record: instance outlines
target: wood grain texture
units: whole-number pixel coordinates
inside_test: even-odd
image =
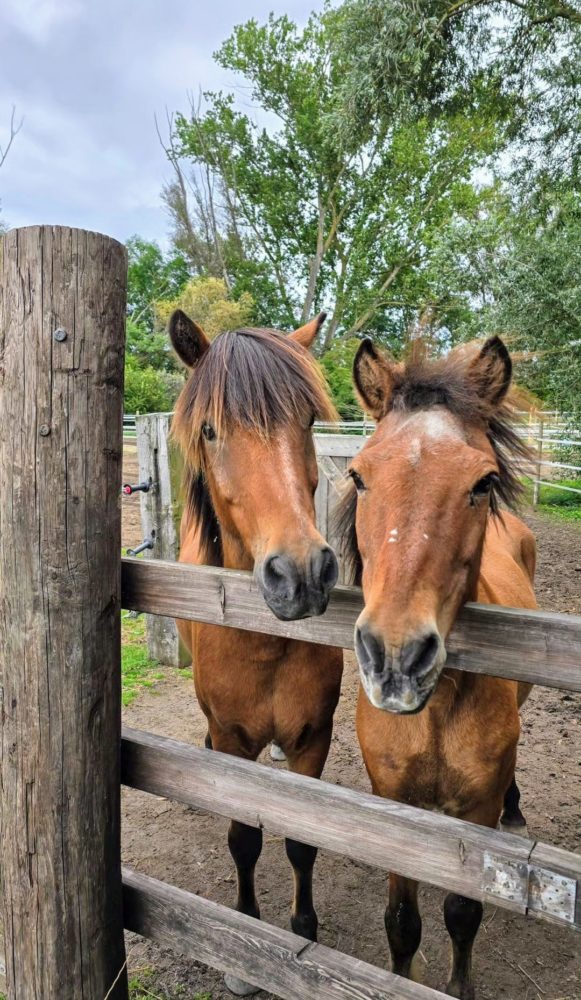
[[[529,858],[536,844],[532,841],[319,781],[131,729],[124,729],[122,745],[122,781],[129,786],[256,826],[392,871],[524,914],[529,908],[530,874]],[[559,850],[558,868],[547,855],[545,869],[566,873],[577,880],[579,857]],[[554,921],[569,926],[572,922],[559,916],[559,909],[546,911]]]
[[[120,712],[120,506],[126,254],[122,245],[102,235],[64,228],[38,227],[10,231],[0,242],[0,478],[0,622],[2,827],[1,844],[8,989],[11,1000],[102,1000],[125,962],[121,910],[119,762]],[[115,1000],[128,996],[123,974],[110,995]],[[66,330],[65,340],[54,339],[57,327]]]
[[[212,567],[197,567],[160,562],[147,564],[137,559],[124,559],[122,571],[123,607],[132,609],[262,632],[352,649],[354,624],[362,609],[361,590],[338,585],[332,593],[327,611],[323,616],[294,622],[280,622],[268,609],[251,574],[243,572]],[[504,608],[496,606],[469,604],[463,609],[447,642],[448,666],[476,673],[488,674],[546,686],[581,692],[581,616]]]
[[[143,559],[178,561],[180,526],[183,504],[181,486],[183,463],[177,448],[170,440],[171,413],[155,413],[136,417],[136,433],[140,481],[153,480],[154,486],[149,492],[140,494],[140,507],[143,538],[154,537],[154,547],[143,553]],[[146,621],[148,652],[151,658],[165,664],[181,666],[192,661],[181,645],[174,619],[170,617],[148,615]]]
[[[245,979],[287,1000],[444,1000],[444,994],[404,979],[322,945],[315,944],[290,932],[265,923],[193,894],[124,868],[123,873],[125,926],[129,929],[191,958]]]

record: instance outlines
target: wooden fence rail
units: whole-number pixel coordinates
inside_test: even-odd
[[[123,869],[125,926],[129,929],[191,958],[245,979],[288,1000],[446,1000],[444,994],[400,977],[330,948],[309,941],[294,934],[149,877]]]
[[[128,559],[122,560],[122,601],[127,609],[257,631],[352,649],[354,624],[362,608],[361,590],[338,585],[332,593],[328,609],[322,617],[293,622],[280,622],[267,607],[251,573],[220,568]],[[581,616],[502,608],[495,606],[471,604],[464,608],[447,642],[448,665],[472,672],[499,676],[551,687],[560,687],[581,693]]]
[[[533,914],[554,923],[581,930],[581,856],[519,837],[320,781],[271,768],[135,730],[124,729],[122,747],[122,782],[126,785],[231,818],[391,871],[523,914]]]

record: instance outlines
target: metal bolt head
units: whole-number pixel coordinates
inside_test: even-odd
[[[39,429],[39,432],[41,436],[49,436],[50,434],[50,427],[46,424],[42,424]]]
[[[54,333],[54,340],[58,342],[64,342],[67,338],[67,334],[66,330],[62,328],[58,328]]]

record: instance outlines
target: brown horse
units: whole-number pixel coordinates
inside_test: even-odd
[[[173,432],[185,454],[188,503],[182,520],[180,562],[217,565],[253,571],[266,602],[277,617],[287,620],[322,614],[338,575],[336,557],[315,527],[314,501],[318,472],[311,427],[315,418],[336,418],[319,369],[308,352],[325,314],[288,336],[267,329],[246,329],[223,334],[210,343],[201,329],[179,310],[170,319],[170,336],[175,350],[192,372],[175,409]],[[342,674],[342,651],[274,636],[184,621],[178,623],[179,633],[193,655],[195,688],[209,728],[206,746],[253,761],[273,739],[284,751],[292,771],[319,778],[327,757]],[[234,821],[229,830],[229,845],[238,872],[237,910],[259,918],[254,886],[254,869],[262,848],[262,830]],[[286,851],[294,872],[293,931],[315,941],[318,921],[312,902],[312,872],[317,849],[286,839]],[[236,978],[226,977],[227,987],[241,996],[257,990]]]
[[[506,399],[511,377],[511,360],[502,342],[495,337],[482,346],[453,352],[445,359],[430,362],[418,349],[408,363],[395,364],[364,340],[353,364],[355,383],[364,405],[379,422],[376,430],[350,467],[351,487],[342,501],[339,520],[363,588],[365,607],[356,624],[355,643],[361,681],[356,725],[365,763],[375,794],[496,828],[505,801],[504,823],[522,824],[514,773],[520,726],[519,707],[530,689],[511,681],[446,669],[445,641],[464,602],[473,600],[509,606],[534,608],[535,541],[528,528],[511,513],[499,513],[499,502],[512,503],[518,491],[517,467],[527,450],[513,427]],[[411,978],[413,960],[420,946],[421,924],[417,902],[417,882],[392,874],[385,921],[394,972]],[[474,996],[471,968],[472,947],[482,916],[482,903],[451,893],[444,902],[445,923],[452,940],[452,966],[447,995],[469,1000]]]

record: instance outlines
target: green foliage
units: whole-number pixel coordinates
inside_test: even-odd
[[[497,186],[489,189],[477,212],[455,221],[440,238],[432,258],[430,279],[434,300],[447,302],[447,315],[456,338],[467,339],[481,333],[499,334],[505,338],[517,360],[516,375],[519,382],[546,403],[564,411],[580,411],[581,404],[581,196],[573,190],[555,189],[548,193],[519,201]]]
[[[122,704],[127,707],[142,689],[152,687],[157,682],[163,678],[159,664],[149,658],[147,650],[145,630],[145,621],[144,617],[134,618],[127,617],[124,613],[122,620]]]
[[[578,3],[545,0],[350,0],[339,8],[337,39],[344,67],[341,104],[332,124],[350,141],[379,123],[389,124],[401,114],[473,113],[475,108],[492,114],[503,126],[504,140],[513,143],[523,178],[530,188],[530,171],[546,170],[555,177],[577,173],[581,148],[579,127],[581,112],[581,12]]]
[[[326,305],[331,310],[323,348],[328,349],[337,333],[347,339],[366,329],[401,341],[409,321],[424,307],[427,287],[423,276],[432,247],[442,228],[477,197],[470,180],[474,169],[497,147],[496,121],[478,107],[470,114],[396,116],[388,128],[371,129],[352,146],[345,145],[330,124],[343,96],[344,58],[337,43],[337,13],[327,9],[322,15],[312,15],[302,31],[287,16],[271,16],[265,25],[252,21],[237,27],[215,56],[222,68],[241,75],[254,103],[274,124],[267,130],[256,125],[253,115],[238,110],[232,94],[206,93],[206,111],[176,118],[174,141],[180,153],[202,171],[209,171],[228,206],[235,206],[235,222],[244,250],[230,265],[232,287],[251,291],[257,323],[289,329]]]
[[[252,318],[254,304],[251,295],[246,291],[241,291],[236,299],[231,296],[224,280],[213,277],[194,277],[188,281],[176,298],[166,301],[162,300],[155,303],[155,310],[157,322],[165,327],[173,311],[179,307],[199,324],[211,339],[219,333],[248,326]]]
[[[128,313],[134,328],[141,328],[150,333],[154,330],[155,319],[154,310],[154,303],[160,300],[174,298],[188,280],[189,274],[187,262],[182,254],[178,252],[164,255],[157,243],[144,240],[137,235],[127,241],[128,261]]]
[[[131,354],[126,356],[124,407],[126,413],[139,414],[154,412],[166,412],[172,410],[180,390],[183,385],[183,377],[179,374],[160,371],[148,364],[143,364]]]
[[[335,405],[342,420],[361,420],[363,415],[354,392],[352,378],[352,367],[355,354],[360,344],[360,340],[352,338],[347,341],[336,341],[323,356],[321,362],[331,393]]]

